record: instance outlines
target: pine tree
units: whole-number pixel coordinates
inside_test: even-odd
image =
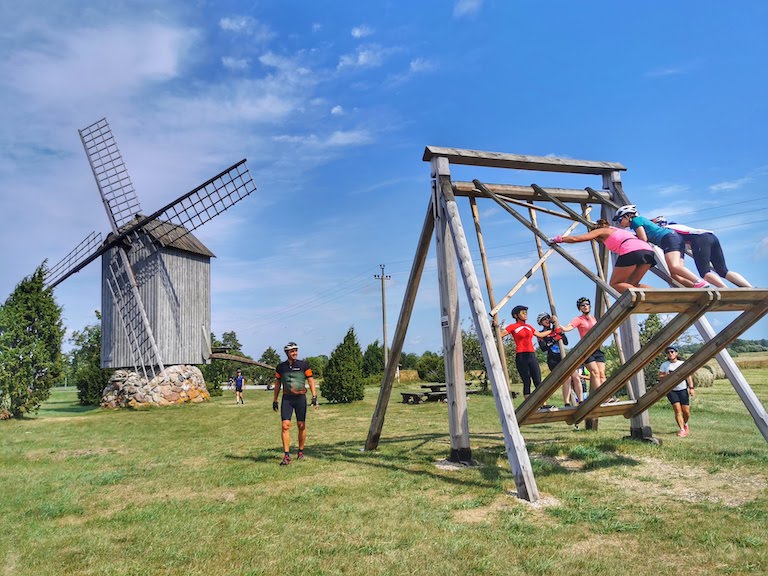
[[[71,380],[78,389],[78,400],[85,405],[96,405],[100,404],[104,388],[108,385],[113,370],[107,369],[102,369],[100,365],[101,351],[101,326],[99,322],[85,327],[82,332],[75,331],[70,339],[75,348],[70,354],[70,372]],[[96,316],[99,321],[101,317],[97,310]]]
[[[36,412],[42,402],[50,396],[50,388],[62,377],[64,363],[61,352],[64,330],[61,317],[61,309],[55,302],[51,288],[44,288],[45,264],[41,264],[33,274],[21,281],[0,309],[0,411],[7,416],[22,417],[25,413]]]
[[[363,376],[367,378],[369,376],[382,374],[384,371],[384,358],[383,347],[380,345],[378,340],[376,340],[368,346],[363,356]]]
[[[364,390],[362,366],[363,362],[363,356],[353,328],[351,326],[342,342],[335,348],[330,357],[328,365],[325,371],[323,383],[321,390],[323,398],[333,403],[350,403],[364,398]]]

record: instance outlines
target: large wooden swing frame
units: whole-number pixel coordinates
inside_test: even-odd
[[[596,274],[558,245],[543,247],[546,236],[537,228],[536,211],[573,221],[563,234],[570,234],[579,223],[588,225],[592,205],[600,206],[600,217],[610,219],[619,205],[631,203],[622,188],[621,173],[625,168],[619,163],[521,155],[427,146],[422,159],[431,163],[432,191],[365,447],[367,451],[378,447],[398,363],[433,234],[435,239],[451,446],[449,461],[471,463],[458,293],[458,273],[461,274],[502,427],[508,460],[516,485],[518,497],[534,502],[540,498],[519,425],[564,421],[571,424],[604,416],[622,415],[630,420],[630,437],[654,442],[647,409],[714,356],[747,408],[764,438],[768,441],[768,414],[725,348],[768,312],[768,289],[681,289],[670,277],[659,252],[660,266],[652,270],[673,288],[667,289],[631,289],[619,295],[605,280],[611,255],[601,243],[592,242]],[[556,252],[596,283],[595,310],[598,322],[515,411],[510,396],[498,312],[517,290],[541,267],[551,309],[556,312],[545,261]],[[496,304],[476,204],[478,197],[492,200],[532,232],[540,259],[502,300]],[[555,410],[540,409],[567,377],[613,333],[623,364],[579,406]],[[593,175],[601,177],[601,189],[543,188],[535,184],[529,186],[451,181],[450,164],[534,171]],[[696,326],[705,344],[677,370],[647,391],[642,369],[689,327]],[[468,197],[471,206],[491,312],[486,308],[455,197]],[[636,314],[675,314],[669,322],[641,348]],[[737,317],[716,333],[704,314],[717,311],[741,312]],[[611,403],[605,402],[625,385],[630,400]],[[527,209],[528,219],[518,212],[516,207]],[[558,211],[535,203],[551,203]]]

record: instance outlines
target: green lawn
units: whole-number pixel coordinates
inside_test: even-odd
[[[280,468],[279,419],[271,409],[272,392],[246,390],[245,405],[238,407],[228,393],[208,404],[141,411],[106,411],[78,406],[74,390],[57,390],[35,418],[0,423],[0,482],[3,518],[0,527],[0,573],[17,575],[106,574],[262,574],[266,575],[379,574],[603,575],[608,574],[765,574],[768,570],[768,446],[727,381],[717,381],[714,387],[699,390],[694,402],[690,438],[679,439],[666,400],[651,409],[651,422],[662,447],[622,440],[630,424],[621,417],[602,418],[599,432],[576,431],[564,424],[522,427],[543,501],[534,506],[516,499],[492,396],[473,395],[468,400],[473,455],[483,466],[456,470],[435,466],[448,452],[446,404],[402,405],[396,389],[388,411],[379,451],[361,452],[379,390],[368,388],[365,401],[343,407],[324,404],[308,418],[309,437],[306,461]],[[744,370],[749,381],[764,404],[768,404],[768,370]]]

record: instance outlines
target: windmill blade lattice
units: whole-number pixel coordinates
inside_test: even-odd
[[[102,243],[102,233],[92,232],[68,254],[46,272],[45,284],[47,288],[52,288],[56,286],[68,277],[81,269],[100,255],[104,251],[99,249]]]
[[[135,369],[142,368],[145,378],[149,379],[146,368],[149,367],[153,377],[158,375],[155,371],[156,366],[163,374],[165,369],[146,314],[129,261],[125,252],[121,247],[116,247],[110,257],[108,265],[109,272],[106,279],[110,291],[113,297],[113,302],[118,311],[117,315],[120,319],[136,365]]]
[[[151,221],[146,225],[146,229],[154,232],[155,239],[163,245],[171,244],[233,206],[256,190],[256,186],[246,165],[246,160],[242,160],[208,181],[162,208],[146,219]],[[161,224],[157,221],[174,223],[178,227],[170,227],[158,234],[158,229]]]
[[[79,131],[79,133],[106,209],[114,234],[141,210],[139,201],[121,155],[106,119],[104,118],[99,121]]]

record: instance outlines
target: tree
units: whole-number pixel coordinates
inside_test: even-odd
[[[70,339],[74,347],[69,357],[69,368],[70,380],[78,388],[78,399],[81,404],[88,405],[96,405],[100,404],[104,388],[108,385],[112,371],[100,368],[101,354],[101,326],[99,322],[95,324],[86,326],[82,332],[75,331]],[[101,314],[97,310],[95,313],[97,320],[101,320]]]
[[[329,357],[326,355],[315,356],[307,357],[306,360],[310,365],[314,376],[316,380],[324,378],[324,374],[327,367],[329,363]]]
[[[645,321],[640,323],[640,344],[641,348],[651,340],[663,327],[663,325],[658,314],[650,314]],[[657,355],[653,361],[644,367],[645,386],[648,390],[658,383],[659,368],[664,360],[663,355]]]
[[[350,403],[364,398],[364,391],[362,367],[363,363],[363,355],[352,326],[343,340],[334,350],[331,354],[328,365],[325,371],[323,383],[321,390],[322,396],[330,402],[335,403]]]
[[[403,369],[409,370],[413,370],[417,369],[417,364],[420,358],[417,354],[413,353],[402,353],[400,357],[400,364]]]
[[[446,378],[445,368],[443,355],[429,351],[425,351],[422,355],[417,364],[417,370],[419,377],[422,381],[433,382],[445,382]]]
[[[265,385],[269,386],[274,383],[276,373],[265,368],[257,367],[254,376],[254,382],[259,385]],[[262,354],[258,361],[275,367],[282,361],[277,351],[271,347],[268,347]]]
[[[240,368],[246,378],[253,378],[255,373],[251,365],[243,365],[239,362],[234,360],[212,359],[209,364],[201,366],[201,371],[205,380],[207,389],[212,396],[220,396],[222,393],[222,384],[226,383],[230,377],[234,377],[237,369]],[[211,344],[213,348],[222,347],[228,348],[228,353],[249,358],[241,352],[241,345],[234,330],[223,334],[221,340],[217,339],[214,333],[211,333]]]
[[[41,403],[49,397],[51,388],[62,376],[64,363],[61,353],[64,331],[61,316],[61,308],[56,304],[51,288],[44,288],[45,262],[31,275],[22,280],[0,308],[0,412],[15,417],[21,417],[26,413],[37,411]]]
[[[368,377],[374,375],[384,373],[384,351],[378,340],[376,340],[368,346],[363,356],[363,363],[362,368],[364,377]]]

